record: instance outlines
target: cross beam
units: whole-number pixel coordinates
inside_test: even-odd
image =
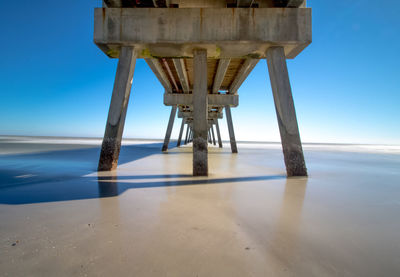
[[[208,114],[208,119],[222,119],[223,117],[223,113],[221,112],[213,112],[209,111]],[[178,113],[178,118],[193,118],[193,113],[192,111],[188,111],[184,112],[180,111]]]
[[[237,107],[239,103],[239,99],[238,95],[233,95],[213,94],[209,94],[205,97],[208,98],[208,105],[213,106],[228,106]],[[189,94],[169,93],[164,93],[164,104],[167,106],[181,105],[192,106],[194,103],[194,94]]]

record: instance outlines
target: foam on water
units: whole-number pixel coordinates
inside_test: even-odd
[[[367,144],[343,144],[321,143],[303,143],[303,147],[305,151],[309,150],[314,151],[329,151],[352,152],[374,153],[395,154],[400,154],[400,145]],[[57,145],[68,144],[75,145],[92,145],[97,146],[102,144],[102,138],[83,138],[61,137],[33,137],[11,136],[0,136],[0,142],[15,143],[44,144],[53,144]],[[281,145],[280,142],[238,142],[238,148],[249,149],[281,149]],[[163,141],[159,139],[123,139],[122,145],[141,145],[159,143]],[[224,141],[224,147],[229,147],[229,143]]]

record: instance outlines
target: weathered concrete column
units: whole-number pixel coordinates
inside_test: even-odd
[[[194,59],[193,72],[194,77],[193,88],[193,157],[193,176],[208,176],[208,148],[207,139],[208,123],[207,119],[208,107],[207,74],[207,51],[202,49],[197,49],[193,51]]]
[[[213,125],[212,123],[211,128],[211,133],[212,137],[213,145],[216,145],[215,135]]]
[[[229,131],[230,141],[232,153],[236,153],[238,152],[235,137],[234,130],[232,120],[232,118],[230,106],[225,106],[225,110],[227,119],[228,131]]]
[[[182,117],[182,121],[180,130],[177,143],[177,147],[180,147],[183,133],[183,131],[185,123],[185,119],[183,118]]]
[[[189,129],[189,124],[186,124],[186,133],[185,140],[184,144],[186,145],[188,142],[189,137],[189,133],[190,127]]]
[[[288,176],[307,176],[307,171],[304,158],[296,116],[287,67],[285,55],[283,47],[272,47],[266,52],[269,73],[276,111],[280,133],[285,163]]]
[[[106,171],[113,170],[117,168],[125,120],[128,105],[136,59],[137,55],[133,47],[122,47],[120,53],[117,69],[110,106],[101,151],[98,167],[98,171]]]
[[[221,138],[219,126],[218,119],[216,121],[215,119],[216,125],[217,136],[218,140],[219,148],[222,148],[223,147],[222,143],[222,139]]]
[[[169,143],[172,130],[174,122],[174,121],[176,114],[177,106],[173,106],[171,110],[170,116],[166,133],[163,146],[162,149],[163,152],[167,151]]]

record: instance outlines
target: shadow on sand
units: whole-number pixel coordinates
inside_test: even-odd
[[[117,176],[108,177],[104,176],[86,177],[84,176],[96,171],[98,159],[100,152],[100,147],[82,147],[78,149],[50,151],[26,154],[4,155],[0,156],[0,204],[8,204],[12,205],[75,200],[100,198],[117,196],[129,189],[212,184],[224,183],[245,182],[286,178],[286,176],[258,176],[231,178],[200,179],[194,178],[190,175],[175,174],[167,175],[151,175]],[[122,146],[119,162],[120,165],[131,162],[156,154],[160,154],[162,143]],[[188,154],[183,152],[169,152],[169,154]],[[170,148],[174,147],[176,143],[172,142]]]
[[[142,188],[163,187],[197,185],[205,185],[227,183],[247,182],[256,181],[261,181],[281,179],[286,179],[286,176],[281,175],[261,176],[231,177],[233,178],[219,178],[197,179],[195,177],[183,175],[180,177],[189,177],[192,179],[186,180],[164,180],[160,181],[138,182],[131,182],[137,179],[152,179],[161,178],[156,175],[149,175],[147,176],[122,176],[122,180],[120,176],[103,178],[105,177],[97,177],[99,197],[111,197],[119,195],[128,189]],[[160,177],[165,179],[172,178],[176,178],[176,174],[169,177]],[[144,178],[136,178],[138,177],[146,177]]]

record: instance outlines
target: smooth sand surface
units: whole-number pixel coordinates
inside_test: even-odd
[[[0,142],[0,276],[400,276],[400,155],[397,147],[305,145],[305,155],[310,177],[286,179],[281,148],[275,144],[239,144],[239,154],[233,155],[227,145],[221,150],[213,146],[209,148],[210,177],[191,177],[192,162],[191,147],[173,148],[167,153],[161,153],[161,143],[144,141],[122,146],[119,170],[98,175],[95,171],[99,154],[99,140],[63,140],[1,137]]]

